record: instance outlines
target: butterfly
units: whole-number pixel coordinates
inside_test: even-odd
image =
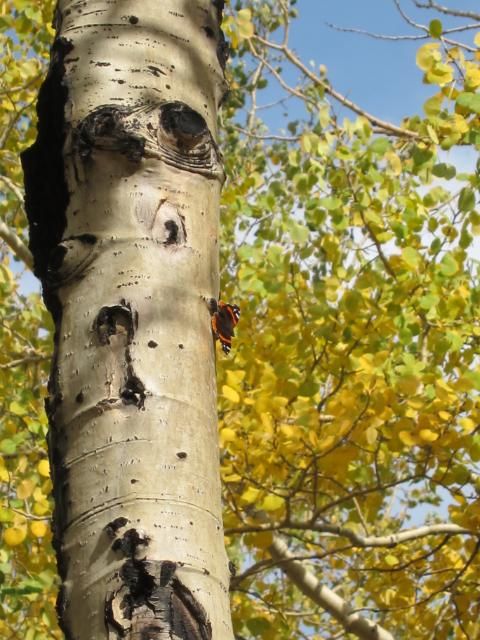
[[[211,312],[211,325],[214,336],[221,342],[222,348],[225,354],[229,353],[231,349],[232,339],[234,336],[234,328],[238,323],[240,316],[240,308],[234,304],[229,304],[221,301],[212,300],[210,304]]]

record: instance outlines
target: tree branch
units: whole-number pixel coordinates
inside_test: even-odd
[[[30,251],[18,236],[2,221],[0,221],[0,237],[10,248],[18,259],[19,259],[31,270],[33,270],[33,257]]]
[[[427,3],[423,3],[418,1],[419,0],[414,0],[414,3],[417,8],[426,9],[433,9],[443,14],[452,16],[457,17],[462,17],[471,19],[476,20],[480,20],[480,13],[464,10],[456,9],[452,9],[438,4],[433,0],[427,0]]]
[[[322,534],[345,537],[356,547],[365,548],[384,547],[391,548],[406,542],[434,535],[465,535],[480,538],[480,533],[449,523],[426,525],[383,536],[363,536],[348,528],[337,525],[326,523],[311,524],[311,523],[289,521],[289,522],[273,524],[269,523],[226,529],[227,535],[291,529],[316,532]]]
[[[316,85],[321,87],[325,92],[346,107],[358,115],[365,117],[371,124],[380,128],[384,131],[396,136],[413,139],[419,139],[419,134],[413,131],[399,127],[391,123],[378,118],[366,111],[331,87],[328,82],[324,81],[303,64],[301,60],[288,47],[271,42],[257,35],[252,37],[265,46],[283,52],[286,58]]]
[[[301,592],[333,616],[343,626],[346,631],[355,635],[362,640],[394,640],[393,636],[386,630],[379,625],[363,617],[357,613],[350,613],[351,609],[347,602],[327,587],[320,584],[319,580],[300,562],[293,559],[283,565],[283,570]],[[287,546],[280,538],[276,537],[269,548],[269,552],[273,559],[281,562],[293,558]]]

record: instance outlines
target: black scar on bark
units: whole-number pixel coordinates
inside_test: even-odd
[[[223,15],[225,4],[225,0],[212,0],[212,3],[215,8],[217,12],[217,19],[219,27],[219,31],[217,47],[217,57],[220,65],[223,71],[225,71],[227,61],[229,56],[230,50],[229,44],[225,37],[224,33],[220,27],[223,19]]]
[[[91,113],[77,126],[74,132],[74,145],[83,161],[89,160],[95,148],[110,151],[116,151],[124,155],[133,162],[139,162],[144,154],[145,140],[142,136],[136,134],[132,129],[132,125],[127,126],[125,121],[131,110],[113,105],[104,105],[97,108]]]
[[[177,563],[169,560],[158,562],[129,558],[122,566],[119,576],[124,585],[107,600],[105,608],[105,622],[119,631],[124,636],[135,619],[137,610],[140,617],[135,628],[140,637],[150,637],[147,633],[160,631],[167,632],[169,637],[177,637],[183,640],[212,640],[212,629],[206,613],[191,591],[176,577]],[[145,610],[150,612],[149,616],[145,616]]]
[[[110,344],[110,337],[117,335],[123,335],[126,339],[126,346],[130,345],[133,339],[134,333],[134,320],[131,308],[127,305],[119,304],[121,305],[106,306],[101,308],[94,323],[94,328],[100,345],[104,346]]]
[[[127,531],[120,537],[115,540],[112,545],[112,551],[120,551],[125,557],[133,558],[136,551],[139,546],[147,546],[150,540],[150,538],[141,532],[133,528]]]
[[[178,147],[183,150],[191,150],[210,134],[205,120],[200,114],[184,103],[175,101],[163,104],[161,110],[160,123],[165,132],[173,136]]]
[[[63,148],[65,140],[65,106],[69,92],[63,82],[65,70],[64,61],[66,55],[73,50],[73,44],[65,38],[56,38],[51,50],[51,59],[48,74],[40,90],[37,104],[38,124],[38,134],[35,143],[20,155],[24,174],[25,194],[25,207],[30,227],[30,240],[29,245],[34,258],[34,273],[42,281],[45,276],[51,251],[61,240],[66,224],[66,211],[69,201],[69,193],[64,171]],[[45,301],[48,307],[49,300],[47,295]]]
[[[129,523],[128,518],[120,516],[107,524],[104,529],[109,538],[114,539],[118,531]]]

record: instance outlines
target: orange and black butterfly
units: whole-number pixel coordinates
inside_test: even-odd
[[[231,349],[232,337],[234,337],[234,328],[238,323],[240,316],[240,308],[236,305],[229,304],[222,301],[211,300],[211,311],[212,315],[211,320],[212,330],[215,337],[221,342],[222,348],[225,354],[229,353]]]

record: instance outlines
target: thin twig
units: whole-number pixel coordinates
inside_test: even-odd
[[[323,80],[302,63],[302,62],[293,52],[293,51],[284,45],[280,45],[267,40],[255,34],[254,39],[269,48],[283,52],[286,58],[310,80],[316,85],[321,87],[325,92],[346,107],[355,113],[365,118],[372,124],[393,135],[413,139],[419,139],[419,134],[413,131],[399,127],[391,123],[378,118],[372,114],[363,109],[358,105],[331,87],[327,81]],[[257,51],[253,50],[254,55],[258,55]],[[273,71],[274,75],[278,78],[278,74]],[[298,97],[303,97],[301,93]]]
[[[461,17],[476,20],[480,20],[480,13],[473,12],[468,10],[454,9],[438,4],[432,0],[427,0],[427,4],[414,0],[414,3],[417,8],[426,9],[433,9],[443,14],[455,17]]]

